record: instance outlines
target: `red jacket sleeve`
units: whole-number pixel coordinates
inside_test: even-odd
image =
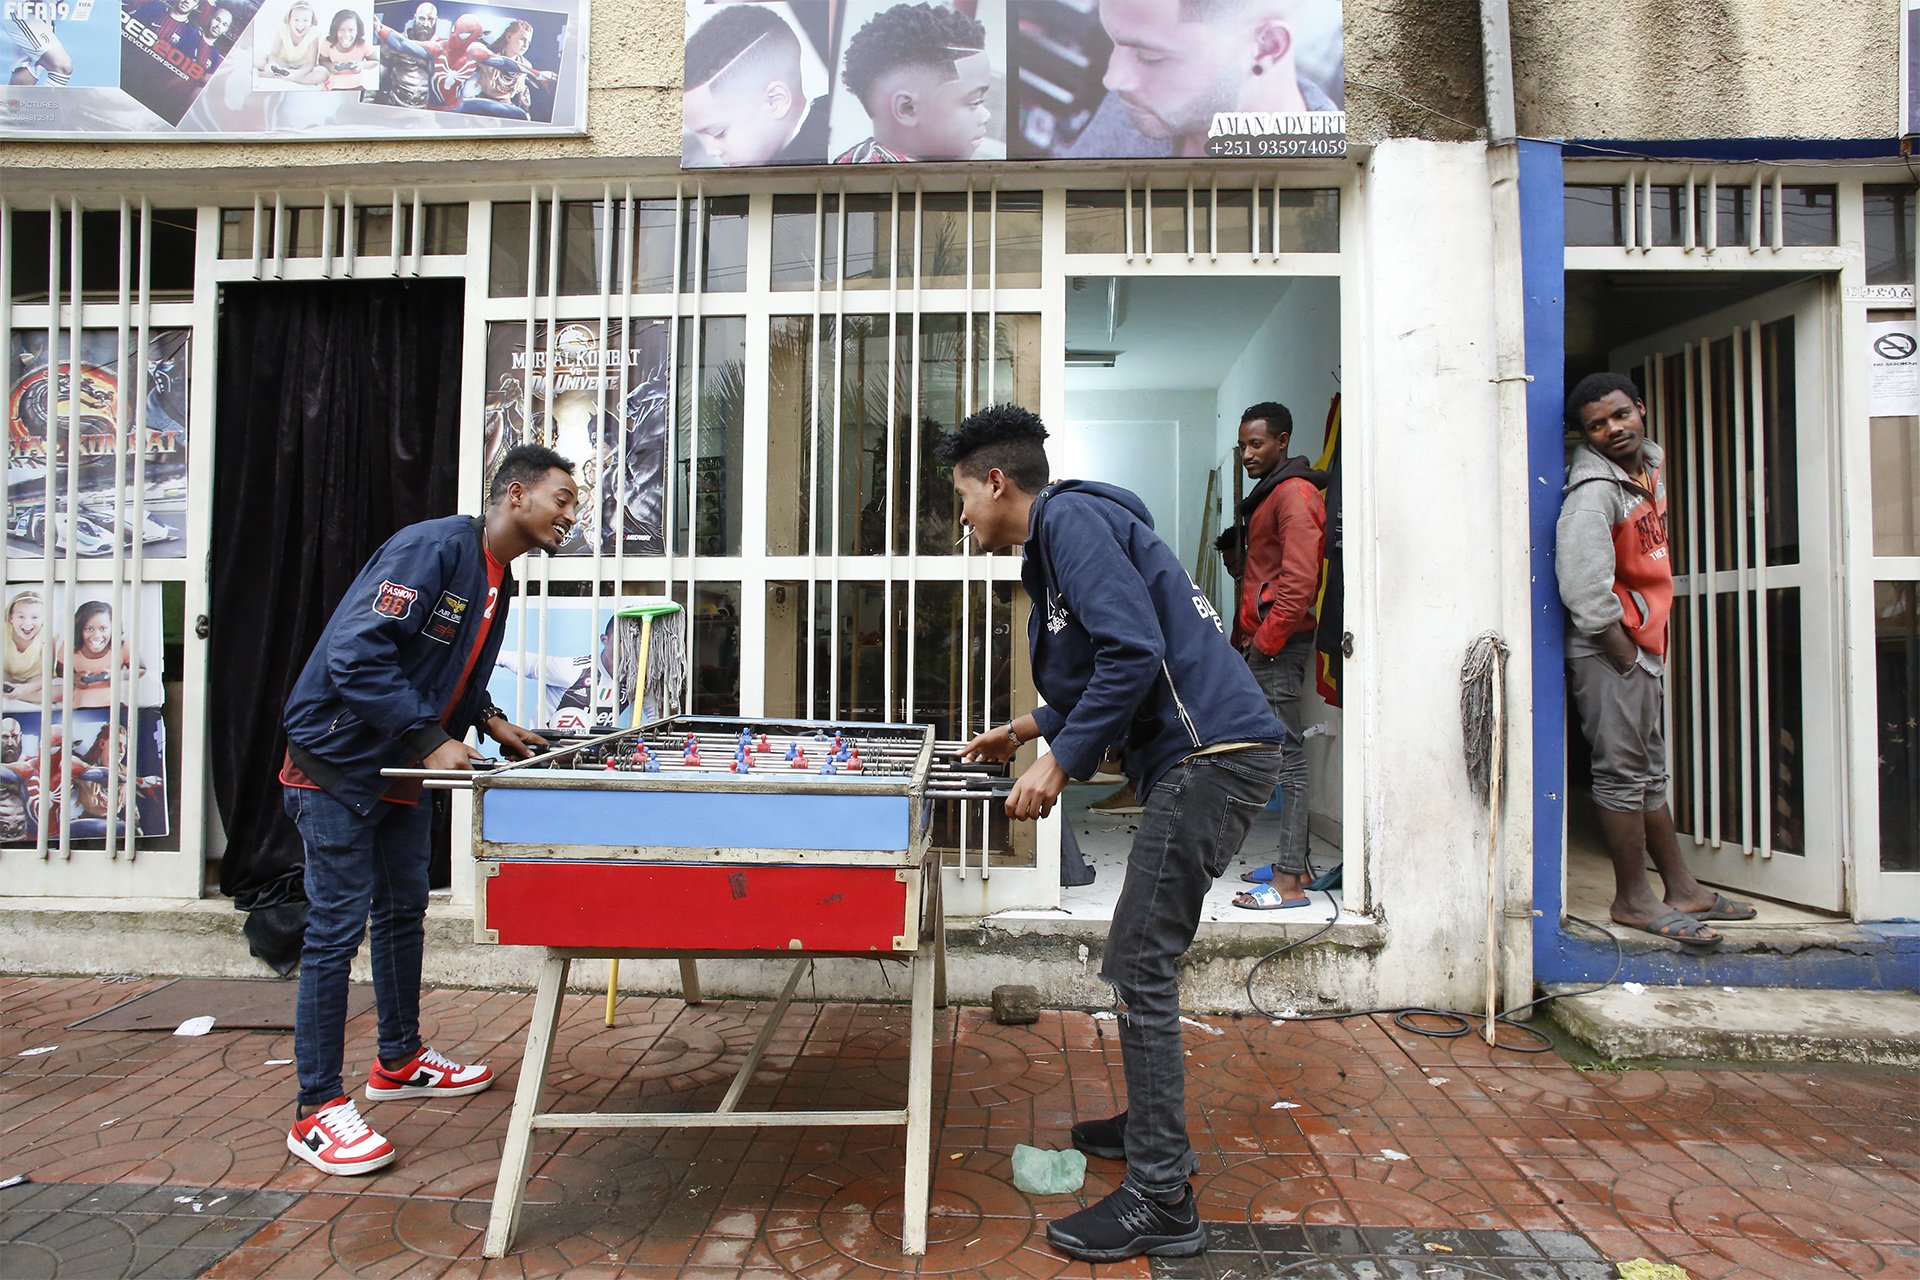
[[[1271,582],[1271,604],[1253,637],[1253,645],[1265,655],[1277,654],[1303,625],[1317,598],[1324,549],[1325,503],[1319,492],[1308,480],[1296,479],[1283,482],[1267,501],[1277,509],[1281,555],[1280,570]]]

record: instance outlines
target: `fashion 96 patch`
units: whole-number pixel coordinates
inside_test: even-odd
[[[450,645],[457,636],[469,604],[469,599],[444,590],[435,606],[423,630],[424,634],[433,640]]]
[[[386,579],[380,583],[373,604],[373,611],[380,615],[403,620],[409,615],[412,603],[418,598],[418,590]]]

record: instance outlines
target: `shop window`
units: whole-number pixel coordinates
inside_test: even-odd
[[[560,202],[558,214],[559,295],[575,296],[617,292],[618,279],[630,259],[634,293],[670,292],[673,286],[672,269],[676,204],[674,200],[634,200],[630,245],[623,229],[627,219],[624,200]],[[544,201],[537,208],[523,202],[494,204],[489,294],[495,297],[525,296],[529,293],[528,258],[532,254],[532,293],[540,297],[548,292],[547,272],[555,251],[550,224],[556,221],[554,204]]]
[[[1884,872],[1920,872],[1920,728],[1920,614],[1915,582],[1878,582],[1875,587],[1875,634],[1878,717],[1879,821],[1880,869]]]
[[[1870,285],[1913,284],[1915,280],[1913,261],[1915,233],[1915,188],[1911,185],[1867,185],[1864,189],[1866,283]]]
[[[330,243],[335,255],[345,255],[350,240],[355,257],[391,257],[395,247],[395,212],[391,201],[354,206],[350,221],[344,201],[331,208],[331,235],[328,231],[329,212],[327,206],[282,206],[277,223],[273,206],[261,207],[260,250],[263,258],[274,258],[276,224],[283,234],[284,255],[288,258],[323,258]],[[433,257],[466,253],[468,207],[463,202],[422,206],[422,253]],[[223,208],[220,213],[221,224],[218,257],[228,260],[246,260],[254,257],[255,215],[252,208]],[[399,252],[410,255],[413,248],[414,209],[410,200],[399,205]]]
[[[1605,185],[1569,185],[1564,188],[1563,201],[1566,245],[1585,247],[1622,246],[1625,242],[1624,186],[1618,184]]]
[[[737,196],[685,201],[682,252],[682,289],[690,292],[698,289],[710,293],[745,291],[747,284],[748,197]]]
[[[1124,253],[1126,248],[1126,223],[1127,211],[1124,191],[1082,191],[1068,192],[1066,203],[1066,247],[1068,253]]]
[[[59,214],[57,247],[49,244],[49,229],[53,225],[49,211],[12,209],[8,237],[14,302],[19,303],[46,303],[51,275],[63,300],[71,297],[73,289],[73,222],[71,210]],[[193,295],[197,214],[193,209],[153,209],[151,215],[148,260],[148,295],[156,300],[185,299]],[[121,226],[119,209],[82,210],[80,225],[80,289],[86,300],[105,301],[117,298],[121,285]],[[127,282],[130,293],[139,289],[141,219],[137,207],[130,210],[130,258],[135,278]]]
[[[741,524],[741,466],[744,456],[745,319],[738,317],[718,317],[683,326],[675,374],[677,386],[677,417],[672,484],[675,554],[689,554],[689,526],[694,555],[739,555]]]
[[[1837,190],[1833,185],[1813,186],[1786,185],[1781,188],[1782,241],[1785,246],[1796,247],[1830,246],[1838,244]],[[1773,194],[1771,186],[1763,186],[1761,204],[1764,227],[1771,227]],[[1763,241],[1769,233],[1763,231]]]
[[[1912,416],[1889,416],[1870,419],[1870,459],[1874,556],[1920,557],[1920,419]]]
[[[689,606],[686,582],[677,583],[672,594],[688,614],[690,697],[687,708],[690,715],[735,716],[740,715],[740,674],[743,655],[741,627],[741,585],[737,582],[698,582]]]
[[[1260,192],[1261,222],[1259,232],[1265,253],[1337,253],[1340,247],[1338,189],[1282,189],[1277,192],[1265,189]]]

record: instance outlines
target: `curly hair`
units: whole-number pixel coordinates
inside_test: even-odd
[[[1632,402],[1639,403],[1644,399],[1640,389],[1629,377],[1613,372],[1600,372],[1588,375],[1579,381],[1567,398],[1565,410],[1565,423],[1570,430],[1577,431],[1581,429],[1581,411],[1588,405],[1599,401],[1616,391],[1625,393]]]
[[[983,24],[942,3],[898,4],[875,15],[848,41],[842,81],[871,112],[870,95],[881,77],[901,67],[926,67],[950,79],[956,75],[957,56],[985,49],[986,38]]]
[[[1240,425],[1253,421],[1264,421],[1273,436],[1290,435],[1293,424],[1291,412],[1279,402],[1260,402],[1248,407],[1241,416]]]
[[[996,467],[1023,490],[1031,494],[1045,487],[1051,476],[1043,442],[1049,435],[1040,418],[1024,407],[1008,403],[988,406],[968,416],[940,447],[936,456],[958,472],[978,479]]]

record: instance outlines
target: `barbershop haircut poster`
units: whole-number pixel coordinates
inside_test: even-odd
[[[489,485],[500,456],[520,443],[545,443],[575,462],[579,499],[577,522],[559,554],[658,555],[663,549],[666,444],[671,376],[668,329],[665,320],[636,320],[625,334],[617,321],[607,324],[604,343],[599,323],[561,323],[551,333],[546,323],[533,325],[531,345],[525,323],[494,323],[488,329],[484,423],[484,473]]]
[[[1344,58],[1341,0],[800,0],[691,3],[688,8],[682,163],[685,168],[1016,159],[1124,159],[1337,157],[1346,154]],[[820,91],[819,63],[826,67],[827,88]]]
[[[638,623],[613,617],[623,601],[592,600],[551,596],[544,601],[522,597],[510,613],[506,635],[488,683],[488,695],[516,724],[571,732],[606,731],[630,724],[638,658]],[[646,691],[646,720],[660,716],[656,689]],[[675,618],[655,626],[678,625]],[[544,651],[541,634],[543,616],[545,629]],[[525,620],[523,646],[521,619]]]
[[[584,0],[534,0],[533,4],[352,0],[0,0],[9,16],[0,25],[0,53],[11,73],[0,86],[0,139],[71,136],[231,140],[306,138],[432,137],[467,131],[548,135],[585,133],[587,31]],[[113,33],[110,59],[99,51],[101,28]]]
[[[83,330],[78,371],[70,358],[68,331],[56,333],[55,359],[49,362],[46,330],[14,330],[7,349],[9,358],[6,538],[13,555],[43,555],[50,531],[54,555],[65,556],[71,547],[82,558],[109,558],[118,546],[129,558],[137,540],[145,557],[178,558],[185,556],[189,337],[186,330],[153,330],[142,357],[135,338],[129,345],[129,360],[143,359],[144,371],[119,366],[118,337],[113,330]],[[116,442],[123,425],[132,446],[116,460]],[[144,394],[144,432],[134,398]],[[46,495],[50,467],[53,491],[51,519]],[[135,475],[143,456],[144,473]],[[70,503],[69,483],[77,488]]]

